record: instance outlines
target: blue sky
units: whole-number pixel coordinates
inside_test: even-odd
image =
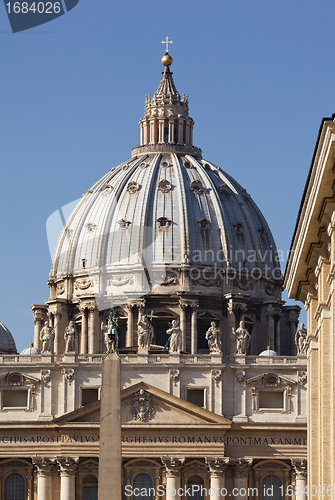
[[[190,114],[195,121],[194,144],[202,148],[204,157],[224,169],[246,188],[265,215],[280,250],[288,251],[321,119],[335,112],[334,2],[329,0],[217,0],[206,2],[190,0],[164,2],[140,1],[81,0],[72,11],[48,24],[20,33],[12,34],[4,5],[0,10],[1,90],[0,102],[1,118],[1,268],[0,275],[1,289],[0,318],[13,333],[19,351],[29,344],[33,333],[31,303],[43,303],[49,297],[46,283],[51,263],[45,229],[46,219],[57,209],[78,198],[111,168],[130,158],[130,149],[139,143],[139,119],[143,116],[145,95],[157,89],[163,68],[160,62],[164,49],[160,42],[168,35],[174,42],[170,51],[174,59],[172,69],[178,92],[189,94]]]

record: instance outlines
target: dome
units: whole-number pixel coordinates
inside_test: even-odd
[[[262,352],[258,355],[264,357],[278,356],[278,354],[277,352],[269,348],[268,346],[267,350],[262,351]]]
[[[38,349],[34,347],[32,343],[30,343],[30,346],[24,349],[21,353],[21,355],[34,355],[41,354],[41,351]]]
[[[140,295],[157,288],[164,282],[163,294],[168,286],[178,279],[178,270],[183,266],[197,266],[193,280],[204,284],[207,278],[196,273],[208,271],[208,280],[216,280],[213,274],[221,269],[221,279],[229,272],[233,274],[239,271],[240,289],[256,297],[264,297],[264,285],[252,286],[245,282],[245,274],[255,280],[266,279],[270,296],[280,299],[281,272],[276,259],[276,247],[270,230],[262,213],[244,188],[219,166],[201,157],[203,152],[192,144],[193,119],[188,116],[188,97],[177,92],[169,67],[166,67],[157,92],[146,97],[145,116],[140,122],[141,145],[133,149],[129,159],[112,169],[86,192],[66,222],[55,250],[50,277],[57,282],[69,275],[80,278],[83,274],[90,277],[91,281],[77,283],[78,292],[93,287],[95,296],[123,293]]]
[[[67,351],[64,336],[69,320],[76,324],[77,348],[81,354],[95,354],[104,350],[109,308],[115,308],[119,327],[119,348],[134,349],[139,345],[138,331],[143,313],[151,318],[153,327],[152,346],[166,346],[168,326],[173,319],[180,321],[183,353],[208,352],[209,344],[206,336],[209,328],[219,328],[222,333],[222,353],[233,354],[236,350],[235,330],[242,320],[250,336],[250,354],[257,355],[265,344],[281,353],[295,353],[294,340],[287,336],[284,325],[295,321],[295,310],[287,309],[281,299],[282,279],[275,243],[265,218],[245,188],[220,165],[204,158],[201,149],[193,144],[194,120],[190,117],[188,96],[177,91],[169,65],[165,67],[157,91],[146,96],[144,116],[140,120],[140,144],[134,148],[126,161],[114,166],[84,194],[64,224],[54,254],[49,278],[50,296],[45,305],[33,305],[36,326],[34,346],[42,348],[39,332],[43,321],[47,320],[55,332],[54,349],[56,354]]]
[[[10,332],[4,324],[0,321],[0,353],[11,354],[11,353],[15,353],[17,352],[15,342]]]

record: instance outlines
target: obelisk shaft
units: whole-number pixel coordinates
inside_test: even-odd
[[[115,353],[109,353],[102,363],[102,382],[101,399],[100,424],[99,474],[98,500],[122,500],[122,466],[121,433],[121,364],[120,360]]]

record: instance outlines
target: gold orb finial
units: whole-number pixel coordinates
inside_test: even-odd
[[[173,59],[167,51],[166,54],[162,57],[161,61],[164,66],[169,66],[173,63]]]

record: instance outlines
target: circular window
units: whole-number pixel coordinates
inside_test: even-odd
[[[184,165],[186,168],[190,168],[191,166],[190,162],[186,161],[185,163],[184,161]]]

